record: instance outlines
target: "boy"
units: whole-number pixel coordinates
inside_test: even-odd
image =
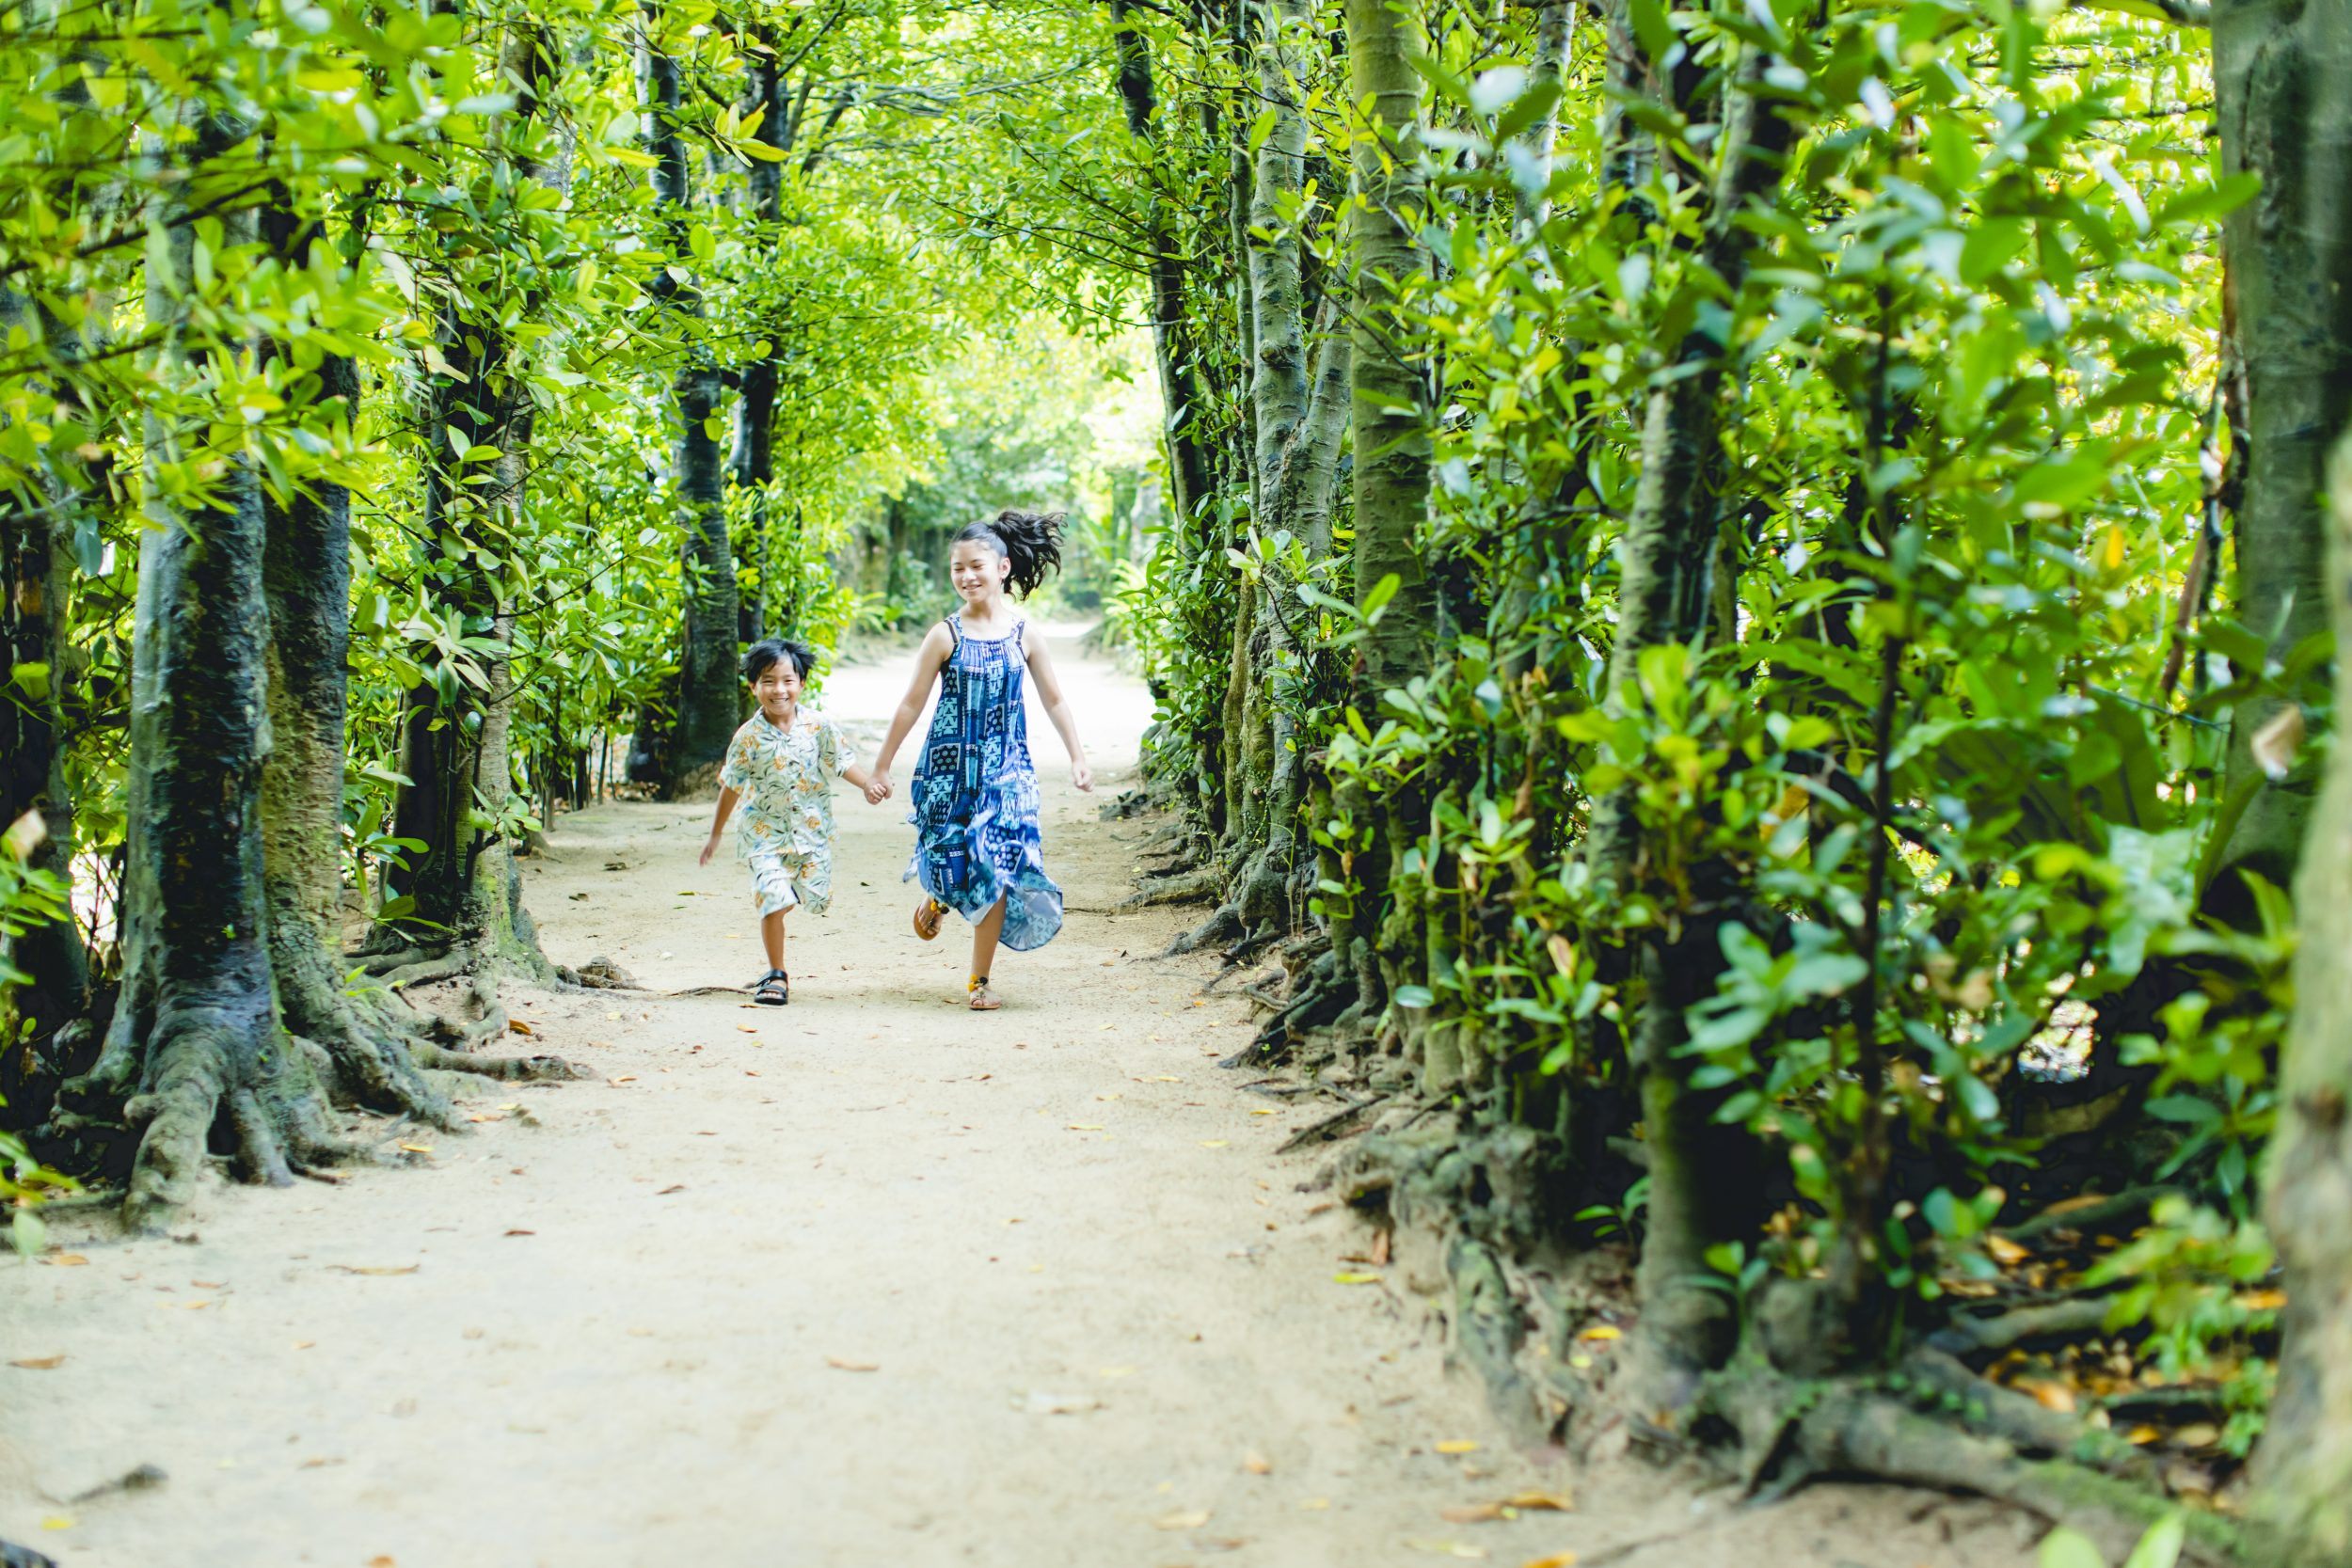
[[[738,859],[750,868],[769,970],[755,985],[754,1001],[777,1007],[788,1004],[788,976],[785,968],[785,918],[796,907],[821,914],[831,901],[834,827],[830,776],[836,773],[863,790],[869,802],[879,802],[888,792],[856,763],[852,747],[839,725],[800,706],[803,687],[815,663],[814,651],[798,641],[770,639],[755,644],[745,653],[742,671],[760,710],[739,729],[729,746],[711,832],[698,862],[707,865],[739,799],[745,809],[737,835]]]

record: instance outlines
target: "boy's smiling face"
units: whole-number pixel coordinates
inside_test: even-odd
[[[803,678],[794,661],[788,657],[781,657],[761,672],[752,683],[752,689],[763,715],[771,722],[782,724],[796,711],[803,690]]]

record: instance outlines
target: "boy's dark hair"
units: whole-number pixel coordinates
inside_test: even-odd
[[[741,662],[742,676],[747,684],[756,682],[763,673],[779,662],[789,661],[803,682],[814,673],[818,656],[809,645],[793,640],[771,638],[755,642],[746,650]]]
[[[1013,597],[1024,597],[1041,584],[1048,572],[1060,566],[1059,538],[1065,524],[1065,513],[1029,514],[1007,508],[992,522],[969,524],[958,531],[950,543],[985,542],[1010,563],[1008,587]]]

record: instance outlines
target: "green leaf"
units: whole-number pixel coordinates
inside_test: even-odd
[[[2186,1523],[2184,1513],[2174,1512],[2167,1514],[2148,1529],[2126,1560],[2123,1568],[2174,1568],[2185,1544]]]
[[[1970,285],[1979,284],[1995,275],[2023,251],[2029,236],[2028,225],[2018,218],[1993,218],[1984,220],[1967,233],[1961,251],[1959,270],[1962,280]]]
[[[1661,0],[1630,0],[1630,19],[1637,38],[1651,63],[1661,62],[1679,40]]]
[[[1432,1006],[1436,1001],[1436,994],[1426,986],[1407,984],[1397,988],[1391,995],[1397,1006],[1409,1009],[1419,1010]]]
[[[2038,1554],[2039,1568],[2108,1568],[2096,1545],[2087,1537],[2070,1528],[2061,1526],[2053,1530],[2041,1544]]]

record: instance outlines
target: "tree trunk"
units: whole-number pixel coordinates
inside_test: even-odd
[[[286,1048],[277,1022],[261,849],[260,794],[268,737],[265,660],[269,611],[262,589],[264,511],[253,468],[232,457],[201,502],[174,506],[178,486],[151,479],[149,515],[162,524],[143,534],[135,630],[132,805],[137,817],[131,851],[141,863],[126,874],[126,993],[108,1052],[85,1085],[124,1099],[124,1120],[143,1129],[125,1210],[132,1226],[150,1227],[188,1199],[216,1129],[248,1178],[283,1186],[301,1164],[342,1152],[326,1129],[310,1054]],[[164,197],[151,213],[148,314],[164,337],[154,373],[178,381],[225,345],[205,341],[188,306],[194,229],[180,221],[179,198]],[[245,138],[246,128],[226,117],[203,113],[185,156],[198,164],[221,156]],[[151,417],[146,445],[158,469],[184,465],[206,430],[168,428]],[[230,244],[252,239],[250,219],[230,218]]]
[[[673,450],[674,476],[686,515],[681,554],[685,609],[675,714],[663,753],[662,793],[673,800],[714,788],[718,772],[739,720],[741,689],[738,675],[739,592],[723,504],[723,464],[716,432],[723,387],[720,372],[691,328],[673,384],[677,422]],[[691,208],[687,157],[678,128],[681,86],[678,66],[659,45],[660,14],[650,15],[643,60],[647,102],[648,151],[657,161],[652,174],[655,206],[671,233],[671,253],[685,257]],[[703,307],[696,286],[679,283],[666,269],[655,281],[655,296],[682,322],[700,318]]]
[[[789,311],[781,311],[767,323],[769,350],[742,369],[726,483],[755,495],[750,529],[757,591],[743,618],[743,631],[754,641],[768,634],[768,610],[775,595],[771,579],[770,499],[765,492],[773,479],[773,424],[781,380],[783,328]],[[757,111],[761,116],[753,140],[776,150],[776,161],[754,160],[746,175],[749,216],[777,236],[782,218],[783,157],[789,130],[783,78],[772,30],[760,27],[754,36],[762,48],[751,54],[742,106],[747,116]]]
[[[2352,948],[2352,750],[2330,750],[2295,889],[2299,939],[2294,971],[2296,999],[2281,1060],[2279,1125],[2269,1151],[2265,1217],[2284,1264],[2286,1299],[2275,1396],[2254,1465],[2253,1515],[2271,1550],[2259,1559],[2287,1568],[2333,1568],[2352,1559],[2352,1129],[2345,1120],[2352,1099],[2352,969],[2343,958]],[[2328,570],[2329,614],[2341,646],[2352,647],[2352,438],[2336,447]],[[2335,663],[2338,711],[2352,714],[2352,658]],[[2352,53],[2337,51],[2335,69],[2352,69]]]
[[[28,508],[18,495],[0,496],[0,819],[1,832],[30,811],[39,811],[46,830],[25,863],[70,883],[74,842],[74,804],[64,771],[65,697],[76,659],[70,634],[68,586],[73,567],[68,541],[82,514],[82,483],[66,478],[50,489],[48,506]],[[13,1016],[0,1012],[0,1037],[16,1038],[9,1029],[22,1026],[32,1040],[43,1040],[87,1009],[88,965],[77,923],[70,918],[33,927],[14,940],[6,958],[28,977],[12,991]],[[15,323],[26,307],[21,295],[0,293],[0,332]],[[56,402],[73,407],[79,398],[60,388]],[[0,1071],[14,1073],[13,1053]],[[52,451],[73,444],[59,438]]]
[[[1185,297],[1185,261],[1168,206],[1155,182],[1161,155],[1156,96],[1148,40],[1135,28],[1133,0],[1112,0],[1118,89],[1131,135],[1147,167],[1145,178],[1155,181],[1146,198],[1144,242],[1152,257],[1149,274],[1155,364],[1163,403],[1163,434],[1171,484],[1171,508],[1179,517],[1189,518],[1208,496],[1212,487],[1204,438],[1206,404],[1196,364],[1200,351]]]
[[[2219,0],[2213,12],[2224,169],[2260,172],[2264,190],[2227,221],[2229,280],[2249,387],[2247,485],[2237,520],[2241,620],[2265,636],[2283,620],[2279,648],[2330,624],[2340,650],[2352,647],[2352,442],[2338,443],[2331,473],[2322,474],[2324,445],[2345,434],[2352,399],[2352,305],[2344,287],[2352,261],[2352,9],[2265,0]],[[2300,934],[2294,972],[2296,1001],[2280,1066],[2279,1127],[2270,1148],[2266,1218],[2285,1266],[2286,1301],[2276,1395],[2255,1464],[2254,1516],[2270,1550],[2260,1557],[2287,1568],[2318,1568],[2352,1560],[2352,972],[2343,960],[2352,942],[2352,756],[2340,742],[2329,751],[2307,840],[2296,779],[2263,788],[2232,840],[2231,863],[2270,875],[2302,843],[2295,899]],[[2352,713],[2352,658],[2335,659],[2336,713]],[[2247,735],[2262,715],[2245,708],[2235,717],[2233,761],[2242,772]],[[2331,479],[2331,504],[2317,499]]]
[[[267,693],[271,742],[260,777],[260,833],[270,957],[283,1028],[317,1046],[335,1069],[339,1097],[375,1109],[446,1125],[451,1114],[445,1098],[426,1084],[399,1031],[379,1018],[365,1021],[345,992],[338,955],[342,939],[342,810],[346,738],[351,564],[348,491],[324,479],[283,501],[263,497],[265,537],[262,566],[268,613]],[[314,372],[289,382],[289,404],[306,397],[332,422],[358,423],[360,384],[350,357],[326,354]],[[262,225],[272,251],[291,272],[305,268],[320,232],[316,225],[298,225],[283,195]],[[264,343],[264,359],[292,357],[286,344]]]
[[[2352,300],[2343,283],[2352,273],[2352,14],[2342,5],[2306,5],[2297,0],[2220,0],[2214,8],[2214,62],[2223,174],[2258,174],[2262,192],[2224,220],[2225,283],[2249,383],[2243,497],[2235,513],[2235,619],[2268,643],[2275,660],[2327,624],[2321,501],[2327,449],[2352,414]],[[2317,771],[2308,759],[2279,781],[2266,780],[2250,754],[2251,741],[2280,705],[2261,697],[2241,703],[2233,713],[2224,801],[2246,803],[2229,835],[2208,899],[2215,912],[2243,921],[2251,904],[2232,872],[2246,869],[2284,886],[2293,876]]]
[[[1696,1060],[1681,1051],[1688,1005],[1713,992],[1724,961],[1717,940],[1721,917],[1708,912],[1732,897],[1720,872],[1702,866],[1693,869],[1693,900],[1665,930],[1654,926],[1635,936],[1635,966],[1646,988],[1630,1055],[1642,1078],[1652,1195],[1639,1274],[1645,1310],[1641,1374],[1656,1397],[1670,1403],[1688,1394],[1692,1376],[1723,1362],[1738,1330],[1732,1302],[1712,1284],[1703,1259],[1709,1246],[1744,1236],[1755,1192],[1753,1142],[1745,1129],[1713,1119],[1727,1090],[1698,1090],[1689,1080]],[[1695,329],[1678,347],[1677,373],[1658,378],[1645,407],[1640,479],[1621,546],[1616,632],[1606,676],[1606,702],[1614,708],[1638,679],[1641,655],[1654,647],[1702,642],[1711,620],[1708,576],[1717,546],[1716,505],[1708,483],[1721,438],[1721,394],[1727,346]],[[1744,206],[1774,189],[1793,130],[1782,113],[1740,88],[1761,72],[1763,59],[1750,51],[1725,95],[1723,159],[1708,208],[1703,260],[1736,297],[1754,242],[1737,221]],[[1597,802],[1583,857],[1596,880],[1628,891],[1640,871],[1639,828],[1629,789]]]
[[[1355,526],[1353,566],[1356,602],[1364,608],[1392,577],[1394,592],[1361,644],[1351,700],[1367,723],[1376,724],[1382,694],[1424,669],[1430,631],[1420,537],[1428,501],[1430,449],[1423,379],[1404,355],[1392,310],[1399,293],[1426,264],[1410,225],[1422,198],[1419,165],[1419,78],[1407,63],[1421,44],[1417,29],[1386,0],[1347,0],[1345,11],[1353,103],[1370,107],[1369,133],[1356,142],[1347,250],[1354,293],[1352,420]],[[1412,800],[1397,792],[1377,812],[1361,784],[1351,780],[1340,793],[1341,814],[1375,836],[1354,863],[1359,888],[1352,928],[1370,945],[1352,964],[1366,990],[1358,1000],[1369,1011],[1383,1006],[1398,974],[1368,959],[1417,946],[1414,912],[1395,908],[1390,891],[1398,856],[1419,832]]]
[[[440,602],[485,649],[473,657],[479,687],[448,663],[405,695],[402,722],[403,789],[394,815],[394,833],[426,845],[405,864],[392,863],[386,881],[396,895],[414,900],[408,912],[426,943],[470,947],[482,960],[543,978],[551,974],[521,905],[510,835],[496,826],[516,796],[508,744],[516,692],[508,654],[514,623],[501,567],[485,565],[478,550],[502,562],[521,535],[520,517],[535,410],[516,348],[493,321],[467,315],[453,303],[443,308],[439,356],[455,373],[437,376],[426,408],[425,535],[454,578]],[[517,108],[490,121],[492,156],[517,179],[554,186],[565,170],[508,150],[534,115],[556,59],[553,41],[541,27],[511,28],[501,48],[501,77],[517,89]],[[407,939],[388,928],[370,940],[373,950],[399,948]],[[516,301],[522,320],[535,313],[540,295],[534,289]],[[498,214],[508,222],[530,222],[519,206],[502,205]],[[465,454],[486,446],[498,456],[476,461]],[[490,485],[463,483],[482,476],[487,461]]]

